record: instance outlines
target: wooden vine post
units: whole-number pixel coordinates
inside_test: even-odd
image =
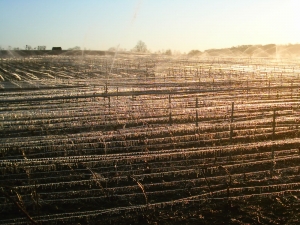
[[[232,71],[230,71],[229,78],[229,83],[230,93],[231,95],[232,89],[231,75]]]
[[[269,77],[268,84],[268,99],[270,99],[270,79]]]
[[[105,92],[106,95],[108,92],[108,86],[107,81],[104,88]]]
[[[276,111],[274,108],[273,114],[272,129],[272,141],[276,140],[275,139],[275,135],[276,121]],[[276,164],[275,160],[274,147],[274,143],[272,146],[272,159],[273,161],[272,166],[270,170],[270,175],[272,179],[273,175],[275,168]]]
[[[110,112],[111,106],[110,95],[108,98],[108,102],[109,114]]]
[[[169,124],[172,125],[172,118],[171,105],[171,96],[169,93]]]
[[[118,99],[118,93],[119,95],[118,86],[116,90],[117,94],[117,101]]]
[[[197,110],[199,106],[198,105],[198,96],[196,99],[196,127],[198,127],[198,110]]]
[[[234,110],[234,102],[232,102],[231,116],[230,123],[230,144],[232,144],[233,132],[233,124]],[[229,158],[231,161],[231,150],[229,154]]]
[[[233,125],[234,111],[234,102],[232,102],[231,116],[230,123],[230,144],[232,144],[233,130]]]
[[[291,78],[291,100],[293,97],[293,80]]]
[[[276,140],[275,139],[275,135],[276,123],[276,110],[274,110],[273,113],[272,129],[272,141]],[[272,146],[272,159],[274,159],[274,149]]]
[[[232,185],[232,177],[230,173],[227,168],[221,165],[218,168],[220,171],[221,169],[225,171],[228,176],[229,180],[227,182],[226,180],[227,192],[227,200],[228,206],[231,206],[230,193],[230,189]]]
[[[248,97],[249,89],[248,80],[248,76],[247,79],[247,100],[248,102]]]

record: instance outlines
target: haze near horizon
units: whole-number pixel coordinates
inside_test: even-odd
[[[60,46],[65,49],[80,45],[81,49],[106,50],[119,45],[123,49],[131,50],[139,40],[143,41],[152,52],[169,49],[183,52],[187,52],[193,49],[204,50],[214,48],[227,48],[240,45],[273,44],[281,44],[298,43],[300,39],[300,28],[297,24],[300,19],[297,9],[299,4],[296,0],[281,1],[277,0],[244,0],[240,1],[230,0],[225,1],[217,0],[206,1],[202,0],[190,0],[186,1],[174,0],[127,0],[101,1],[91,0],[83,1],[75,0],[57,1],[42,1],[32,0],[24,1],[18,0],[10,1],[0,0],[0,25],[1,29],[0,46],[5,49],[9,46],[24,49],[26,45],[36,46],[45,45],[49,50],[54,46]]]

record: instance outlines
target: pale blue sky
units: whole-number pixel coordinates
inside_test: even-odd
[[[214,48],[224,48],[246,44],[277,44],[300,43],[300,17],[298,11],[300,1],[294,0],[46,0],[0,0],[0,46],[5,49],[9,46],[24,48],[26,44],[34,47],[45,44],[49,50],[54,46],[60,46],[64,49],[76,46],[93,50],[106,50],[119,44],[121,48],[132,49],[139,39],[144,41],[149,49],[153,51],[170,49],[185,52],[195,49],[203,50]]]

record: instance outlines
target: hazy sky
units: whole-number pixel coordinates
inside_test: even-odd
[[[64,49],[76,46],[93,50],[105,50],[118,45],[129,50],[135,46],[138,40],[144,41],[149,49],[153,51],[170,49],[185,52],[195,49],[202,50],[216,48],[224,48],[246,44],[277,44],[300,43],[300,15],[299,11],[300,1],[296,0],[0,0],[0,46],[5,49],[9,46],[24,48],[26,44],[34,47],[45,44],[49,50],[54,46],[60,46]]]

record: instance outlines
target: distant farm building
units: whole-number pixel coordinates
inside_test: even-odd
[[[62,48],[60,47],[52,47],[52,50],[60,50],[61,52]]]

